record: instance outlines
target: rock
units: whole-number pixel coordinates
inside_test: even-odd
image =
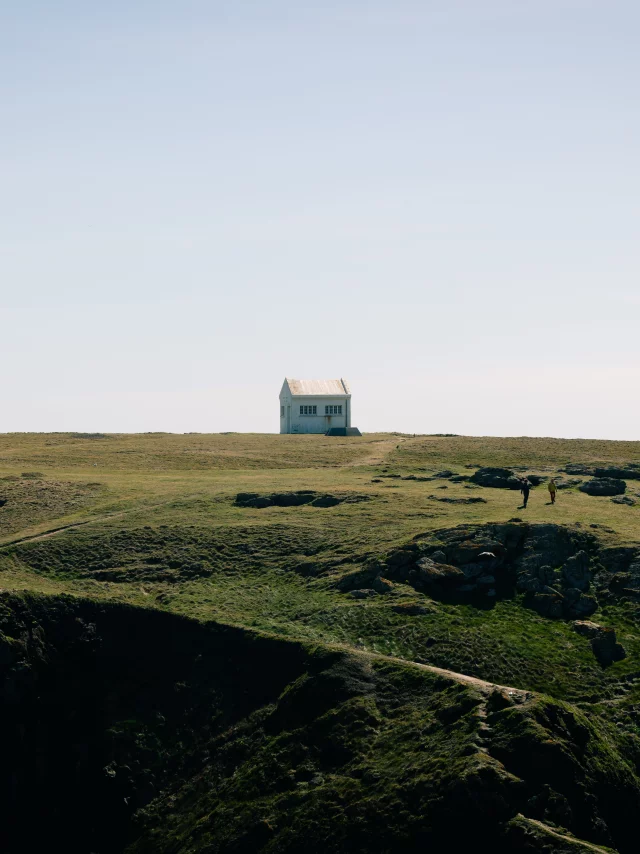
[[[633,561],[629,566],[627,570],[631,580],[634,584],[640,586],[640,561]]]
[[[589,570],[589,565],[590,561],[589,556],[583,549],[575,555],[568,558],[561,570],[562,580],[563,586],[576,588],[581,591],[585,591],[589,589],[591,578],[591,574]]]
[[[622,467],[618,467],[614,466],[598,468],[595,469],[595,477],[599,478],[620,479],[633,479],[640,480],[640,465],[632,464]]]
[[[598,601],[591,593],[590,553],[597,548],[594,535],[561,525],[547,524],[526,524],[512,521],[507,523],[491,523],[484,525],[461,525],[451,529],[438,531],[435,536],[427,538],[422,536],[387,555],[376,572],[390,579],[408,584],[437,598],[440,592],[448,597],[460,595],[460,601],[469,601],[469,594],[483,595],[488,588],[495,590],[498,597],[512,596],[515,590],[525,594],[525,603],[543,615],[555,618],[576,618],[589,616],[598,608]],[[625,552],[624,570],[635,560],[635,548]],[[606,578],[602,596],[611,574],[602,569],[597,578]],[[630,579],[626,572],[621,589],[629,587]],[[363,587],[368,585],[361,582],[351,586]]]
[[[575,621],[572,626],[576,632],[590,640],[594,655],[601,665],[605,667],[626,657],[626,652],[624,648],[616,639],[616,633],[614,629],[609,627],[605,627],[590,621]]]
[[[316,498],[311,502],[313,507],[331,507],[335,506],[340,503],[340,499],[332,495],[323,495]]]
[[[434,473],[434,478],[439,479],[447,479],[452,477],[456,475],[456,472],[448,470],[444,470],[435,474]]]
[[[454,483],[464,482],[469,480],[469,475],[463,475],[457,474],[459,475],[454,475],[449,478],[450,481]]]
[[[640,563],[640,550],[635,546],[606,546],[600,549],[599,555],[599,559],[609,572],[615,573],[628,571],[631,564],[635,563],[636,561]]]
[[[235,502],[236,506],[247,508],[256,508],[260,509],[273,506],[282,507],[294,507],[306,505],[323,508],[332,507],[342,503],[355,503],[372,500],[370,495],[350,494],[339,496],[328,494],[319,494],[313,490],[299,490],[294,492],[286,492],[263,495],[256,493],[238,493]]]
[[[452,504],[464,504],[487,503],[487,500],[478,496],[473,496],[466,498],[458,498],[445,496],[441,497],[429,495],[429,499]],[[447,487],[438,487],[442,489]]]
[[[7,499],[1,498],[0,499],[0,507],[1,507],[7,504]]]
[[[300,492],[282,493],[273,493],[269,497],[275,506],[282,507],[287,507],[300,506],[311,503],[314,499],[316,493],[309,491],[298,491]]]
[[[399,604],[392,607],[392,611],[398,614],[408,616],[414,616],[425,615],[433,612],[434,608],[423,605],[412,603],[408,603],[404,604]]]
[[[417,561],[416,565],[418,569],[418,577],[421,584],[427,587],[436,586],[443,589],[450,589],[454,587],[465,580],[465,575],[462,570],[452,565],[436,563],[429,558],[425,557]]]
[[[255,493],[239,493],[236,498],[236,505],[240,507],[251,508],[256,508],[260,509],[273,506],[273,501],[269,498],[265,496],[261,496]]]
[[[521,575],[518,580],[518,589],[526,591],[537,592],[541,592],[547,588],[552,588],[556,580],[555,573],[552,567],[545,565],[538,567],[532,567],[526,575]],[[557,592],[554,587],[553,593]]]
[[[610,478],[595,478],[584,483],[578,487],[580,491],[593,496],[612,496],[622,494],[626,491],[626,483],[621,480]]]
[[[521,554],[515,559],[514,566],[516,573],[516,581],[518,589],[525,590],[530,586],[525,582],[532,578],[540,578],[538,571],[543,567],[558,567],[565,563],[577,550],[568,529],[551,524],[531,526],[525,540]]]
[[[573,619],[590,616],[598,609],[598,602],[595,596],[584,593],[577,588],[571,587],[564,590],[564,611],[566,616]]]
[[[568,464],[562,469],[560,471],[573,475],[577,475],[594,476],[595,472],[595,468],[584,464]]]
[[[617,504],[631,506],[636,506],[636,500],[628,496],[617,496],[610,499],[612,502]]]
[[[520,489],[520,482],[512,470],[508,469],[493,467],[481,467],[471,476],[470,481],[478,485],[486,487],[497,488]]]
[[[598,635],[598,633],[604,628],[600,625],[591,621],[575,620],[572,625],[573,629],[579,634],[590,639]]]
[[[542,483],[548,480],[548,476],[545,475],[529,474],[525,475],[533,487],[538,486]]]
[[[563,601],[561,595],[556,593],[551,594],[545,593],[529,593],[525,598],[525,604],[542,616],[552,618],[560,618],[563,614]]]
[[[624,659],[626,656],[626,652],[623,646],[616,641],[615,631],[611,628],[610,633],[601,635],[591,640],[591,646],[596,658],[602,666],[606,667],[617,661]]]
[[[376,592],[380,594],[384,594],[389,592],[393,590],[393,585],[390,581],[385,578],[381,577],[376,577],[372,583],[372,587]]]
[[[561,479],[557,479],[556,482],[557,489],[562,490],[571,488],[579,486],[583,481],[581,478],[572,478],[565,480]]]
[[[367,599],[377,596],[376,592],[372,589],[358,589],[350,592],[350,596],[355,599]]]

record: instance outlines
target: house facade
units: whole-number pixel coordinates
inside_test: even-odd
[[[351,426],[351,393],[347,382],[342,379],[320,380],[300,380],[285,378],[280,394],[280,434],[301,434],[306,433],[323,434],[335,429],[348,430]]]

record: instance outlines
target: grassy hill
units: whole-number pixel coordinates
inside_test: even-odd
[[[16,819],[4,829],[6,851],[39,850],[38,828],[22,836],[28,815],[39,815],[70,851],[100,852],[411,851],[447,844],[460,851],[479,838],[499,851],[635,851],[633,815],[640,802],[640,479],[626,479],[625,503],[579,490],[597,468],[628,470],[640,465],[640,443],[370,434],[360,438],[237,434],[191,435],[11,434],[0,436],[0,659],[17,736],[4,775]],[[474,472],[490,465],[541,479],[524,510],[518,490],[479,486]],[[53,720],[64,736],[55,751],[43,733]],[[76,696],[88,673],[102,673],[83,702]],[[611,649],[612,628],[625,653],[605,658],[601,649]],[[550,505],[545,477],[561,484],[556,504]],[[95,806],[69,807],[80,792]],[[66,782],[54,796],[56,774]],[[579,630],[585,620],[602,628]],[[40,769],[20,776],[16,767]]]

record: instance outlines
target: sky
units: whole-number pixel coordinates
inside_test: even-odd
[[[635,0],[273,0],[56,0],[6,0],[0,8],[0,431],[277,432],[282,378],[348,378],[353,391],[353,423],[365,431],[640,439],[640,111],[638,102],[640,6]]]

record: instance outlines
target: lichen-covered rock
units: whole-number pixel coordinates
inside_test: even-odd
[[[358,493],[337,495],[318,493],[313,490],[300,490],[293,492],[272,493],[265,495],[254,493],[238,493],[235,502],[237,507],[260,509],[271,507],[294,507],[308,505],[320,508],[328,508],[344,503],[356,503],[371,500],[371,496]]]
[[[496,467],[480,467],[470,478],[471,482],[483,487],[497,488],[520,489],[520,482],[513,470]]]
[[[528,594],[525,598],[525,604],[542,616],[550,618],[561,618],[563,615],[563,596],[556,591],[549,592],[536,592]]]
[[[620,496],[616,496],[611,499],[612,503],[629,506],[636,506],[637,501],[629,496],[625,495]]]
[[[622,480],[611,478],[595,478],[582,484],[578,487],[579,491],[592,496],[611,496],[623,494],[626,490],[626,483]]]
[[[371,598],[377,596],[376,591],[370,588],[365,589],[358,589],[350,591],[350,596],[355,599],[366,599]]]
[[[571,587],[564,590],[564,598],[563,605],[564,615],[569,618],[576,619],[583,617],[589,616],[597,610],[598,606],[598,602],[595,596],[587,594],[575,587]]]
[[[573,627],[576,632],[590,640],[592,649],[597,660],[605,667],[626,657],[626,652],[623,646],[617,641],[615,629],[611,627],[605,627],[599,624],[589,621],[575,621]]]
[[[640,480],[640,465],[634,464],[630,464],[625,466],[612,466],[596,468],[595,471],[595,477],[600,478],[610,478],[626,480],[627,479],[635,479]]]
[[[570,489],[578,486],[583,482],[582,478],[570,478],[566,479],[556,479],[557,490],[561,490]]]
[[[561,571],[563,584],[567,587],[572,587],[582,591],[588,590],[591,582],[591,574],[589,569],[590,559],[588,555],[583,549],[576,554],[568,558],[564,564]]]
[[[425,557],[417,561],[416,565],[418,572],[418,580],[421,585],[427,587],[439,587],[445,589],[449,589],[465,581],[465,575],[462,570],[454,566],[446,564],[438,564],[429,558]]]
[[[559,470],[568,474],[575,475],[594,476],[595,470],[594,466],[590,466],[585,464],[577,464],[571,463]]]

